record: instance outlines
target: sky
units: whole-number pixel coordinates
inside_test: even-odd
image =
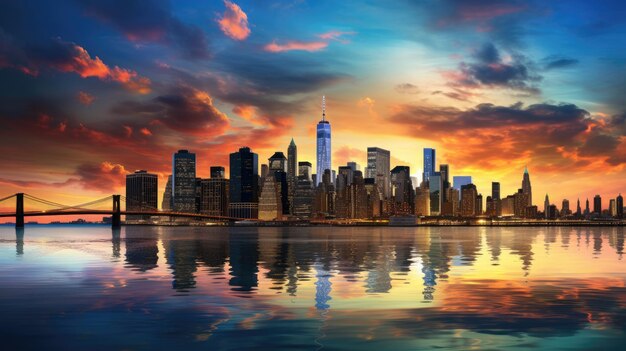
[[[294,1],[88,0],[29,1],[9,0],[0,2],[0,198],[19,191],[68,205],[124,192],[125,174],[141,168],[159,174],[161,192],[171,171],[171,156],[180,148],[197,153],[197,176],[208,177],[210,165],[228,166],[228,155],[244,145],[253,149],[264,163],[276,150],[285,152],[292,136],[298,147],[299,160],[315,163],[315,125],[321,118],[321,96],[326,95],[327,117],[332,126],[333,168],[354,160],[365,168],[367,146],[375,146],[391,150],[392,165],[410,165],[412,174],[421,178],[423,147],[437,149],[437,164],[449,163],[451,175],[471,175],[481,194],[489,195],[492,180],[501,182],[503,195],[513,194],[520,186],[525,165],[529,167],[535,204],[541,205],[546,192],[559,207],[563,198],[583,200],[601,193],[606,208],[610,199],[625,191],[626,137],[626,7],[621,1],[506,1],[498,0]]]

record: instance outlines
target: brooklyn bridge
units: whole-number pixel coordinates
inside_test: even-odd
[[[132,210],[127,209],[129,200],[125,197],[121,195],[112,195],[84,203],[73,205],[66,205],[37,197],[24,193],[17,193],[1,198],[0,199],[0,218],[15,217],[15,227],[23,229],[26,217],[58,216],[79,215],[96,215],[111,216],[111,224],[113,228],[118,228],[122,225],[121,217],[128,215],[163,216],[173,218],[188,218],[215,221],[216,222],[231,222],[243,220],[243,218],[239,218],[224,216],[220,216],[196,213],[187,213],[168,211],[160,211],[156,208],[130,206]],[[4,211],[14,200],[15,206],[15,211]],[[30,210],[25,207],[25,201],[36,209]],[[102,208],[105,206],[109,208]]]

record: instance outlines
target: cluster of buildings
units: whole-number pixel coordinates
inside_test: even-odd
[[[390,151],[377,147],[367,147],[367,164],[363,171],[357,162],[350,162],[334,171],[331,166],[331,125],[327,119],[323,101],[322,118],[317,125],[317,152],[315,174],[311,162],[298,161],[298,150],[293,138],[287,149],[287,156],[281,151],[275,152],[259,170],[258,155],[246,146],[230,154],[228,179],[223,166],[210,167],[210,178],[196,177],[196,154],[180,149],[172,158],[172,175],[168,178],[161,207],[163,211],[181,212],[272,221],[322,219],[378,219],[417,216],[458,217],[509,217],[537,219],[612,217],[623,218],[623,199],[621,195],[610,200],[608,209],[603,209],[601,196],[596,195],[591,210],[588,199],[584,212],[578,200],[576,211],[570,210],[568,200],[564,200],[560,211],[546,196],[543,211],[533,204],[532,189],[529,172],[525,168],[520,188],[513,195],[501,196],[500,182],[493,182],[490,196],[485,199],[472,182],[471,176],[451,176],[449,165],[441,164],[436,168],[436,149],[424,148],[422,181],[418,184],[417,179],[411,176],[410,167],[400,165],[390,169]],[[141,170],[127,176],[126,199],[127,211],[157,210],[158,175]]]

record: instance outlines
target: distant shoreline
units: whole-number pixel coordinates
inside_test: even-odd
[[[302,227],[379,227],[388,228],[401,227],[405,228],[412,227],[626,227],[626,222],[604,222],[584,221],[579,223],[555,222],[519,223],[506,222],[501,224],[497,222],[476,224],[460,223],[441,224],[433,223],[409,224],[403,224],[391,225],[387,222],[375,223],[305,223],[266,223],[226,224],[209,224],[178,223],[166,224],[142,223],[134,223],[122,224],[122,226],[133,227],[144,227],[148,226],[159,227],[204,227],[208,228],[215,227],[257,228],[268,227],[291,227],[295,228]],[[34,226],[110,226],[110,223],[27,223],[25,227]],[[0,226],[5,227],[11,227],[15,225],[14,223],[2,223]]]

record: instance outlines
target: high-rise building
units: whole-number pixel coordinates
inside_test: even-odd
[[[586,200],[586,205],[584,214],[587,216],[591,213],[590,210],[590,205],[588,197]]]
[[[610,199],[609,202],[609,215],[613,217],[617,217],[617,211],[616,200],[614,199]]]
[[[522,190],[525,195],[526,195],[527,205],[525,206],[532,206],[532,191],[530,179],[529,174],[527,167],[525,167],[522,184]]]
[[[391,198],[393,202],[393,209],[392,213],[395,215],[409,215],[414,213],[414,193],[410,175],[410,166],[397,166],[390,172],[391,176]]]
[[[172,208],[172,175],[169,175],[166,184],[163,195],[162,205],[161,207],[163,211],[170,211]]]
[[[269,172],[265,180],[265,184],[271,179],[272,186],[263,186],[260,196],[259,205],[259,219],[280,219],[279,217],[269,218],[261,218],[261,211],[269,211],[267,208],[268,204],[273,204],[275,195],[276,197],[277,195],[281,203],[280,210],[284,215],[289,214],[290,207],[289,202],[288,185],[286,169],[287,169],[287,159],[282,152],[275,152],[269,159]],[[274,192],[277,191],[277,194],[270,194],[266,191]]]
[[[335,183],[335,188],[338,194],[345,188],[346,188],[352,183],[353,177],[353,169],[348,166],[340,166],[338,170],[338,172]]]
[[[221,166],[211,166],[210,169],[210,178],[225,178],[225,168]]]
[[[259,188],[258,155],[254,153],[247,147],[241,147],[238,152],[230,153],[230,189],[229,187],[230,199],[229,207],[233,210],[228,212],[234,217],[243,218],[256,218],[258,206]],[[238,214],[236,217],[235,212]]]
[[[214,169],[224,168],[222,167],[211,167],[211,179],[200,179],[200,191],[199,212],[203,214],[218,216],[228,216],[229,198],[229,188],[230,182],[228,179],[224,178],[221,172],[213,172]]]
[[[423,151],[423,181],[427,182],[430,180],[430,176],[434,174],[435,172],[436,160],[436,156],[435,149],[431,148],[424,148]],[[431,205],[432,208],[432,202]]]
[[[422,182],[420,186],[416,188],[415,193],[416,191],[415,200],[415,214],[418,216],[430,216],[430,192],[427,183]]]
[[[577,204],[576,216],[579,217],[582,215],[582,211],[580,203],[580,199],[578,197]]]
[[[331,153],[332,152],[331,145],[331,128],[330,123],[326,120],[326,116],[325,95],[322,100],[322,120],[317,123],[317,154],[316,163],[317,171],[317,186],[320,182],[325,170],[332,170]]]
[[[478,208],[477,201],[478,194],[476,186],[470,183],[461,187],[461,204],[460,208],[461,216],[466,217],[472,217],[478,214],[476,212]]]
[[[549,199],[548,194],[546,194],[544,202],[544,217],[547,219],[551,218],[550,217],[550,203]]]
[[[501,198],[500,183],[498,182],[492,182],[492,192],[491,196],[492,206],[491,213],[489,214],[496,216],[500,216],[502,212],[501,211]]]
[[[624,209],[623,198],[621,194],[619,194],[616,199],[617,214],[617,218],[622,219],[624,218]]]
[[[561,216],[566,216],[571,215],[572,212],[571,212],[568,199],[563,199],[562,204],[561,212]]]
[[[144,170],[140,170],[126,176],[126,207],[127,211],[156,211],[158,208],[158,176],[155,174],[151,174]],[[132,219],[146,219],[150,216],[145,216],[141,217],[137,216],[126,216],[127,220]]]
[[[367,161],[366,178],[373,178],[378,186],[382,191],[384,196],[387,200],[391,195],[390,170],[390,151],[376,147],[367,147]]]
[[[448,199],[447,200],[448,189],[450,188],[449,173],[449,165],[447,164],[440,164],[439,171],[441,175],[442,179],[442,202],[446,202]]]
[[[297,185],[298,170],[297,151],[297,147],[295,143],[293,137],[288,147],[287,164],[287,176],[288,194],[288,198],[290,206],[290,213],[294,212],[293,211],[293,201]]]
[[[593,205],[593,212],[598,215],[602,215],[602,200],[600,195],[596,195],[594,196]]]
[[[442,191],[443,186],[441,176],[439,172],[435,172],[429,175],[428,185],[430,193],[430,215],[435,216],[441,215],[442,203]]]
[[[492,195],[491,193],[492,200],[500,200],[500,183],[498,182],[492,182]]]
[[[314,193],[313,184],[311,176],[311,164],[308,162],[299,162],[299,172],[297,185],[294,197],[293,210],[292,215],[297,218],[306,219],[310,218],[312,214],[312,210],[314,199]]]
[[[191,153],[187,150],[180,150],[173,155],[172,173],[172,196],[173,210],[177,212],[186,212],[191,213],[196,211],[196,157],[194,153]]]

